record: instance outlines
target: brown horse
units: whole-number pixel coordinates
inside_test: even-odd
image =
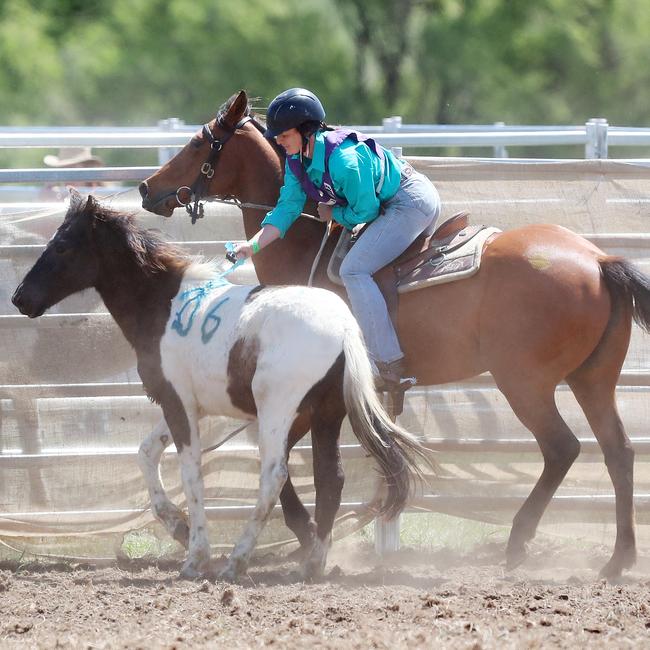
[[[470,278],[401,295],[397,328],[410,370],[424,386],[457,381],[489,371],[518,418],[534,434],[543,455],[544,468],[534,488],[514,518],[506,552],[507,567],[515,567],[525,559],[525,543],[532,539],[544,510],[579,453],[580,444],[559,413],[555,401],[555,388],[566,380],[584,412],[602,450],[616,495],[617,535],[613,554],[600,573],[611,580],[636,562],[633,496],[633,450],[617,411],[614,391],[628,348],[633,317],[646,331],[650,331],[650,280],[624,259],[609,256],[580,236],[556,225],[535,225],[500,233],[486,244],[480,271]],[[232,196],[247,204],[274,205],[283,181],[284,157],[275,145],[264,138],[261,125],[251,118],[247,96],[243,91],[228,100],[213,119],[175,157],[140,185],[143,208],[170,217],[176,208],[204,196]],[[324,225],[302,217],[292,227],[285,237],[252,258],[260,281],[269,284],[305,283],[322,237]],[[281,496],[288,525],[303,542],[311,523],[288,479]],[[246,237],[256,233],[266,211],[253,207],[242,207]],[[315,275],[315,285],[342,292],[328,281],[323,262]],[[296,441],[309,427],[308,421],[295,422],[290,443]]]

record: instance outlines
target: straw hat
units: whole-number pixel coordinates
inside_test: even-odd
[[[102,159],[93,155],[90,147],[61,147],[59,151],[58,155],[47,155],[42,159],[45,165],[51,167],[68,167],[78,165],[82,165],[91,167],[104,165]]]

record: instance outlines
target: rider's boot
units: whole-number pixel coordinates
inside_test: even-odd
[[[379,374],[376,380],[376,387],[378,391],[389,392],[398,392],[407,390],[417,383],[416,377],[407,377],[405,370],[405,359],[403,357],[391,362],[386,362],[376,361],[375,364]]]

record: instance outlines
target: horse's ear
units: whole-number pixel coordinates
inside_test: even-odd
[[[248,108],[248,98],[245,90],[241,90],[230,106],[224,118],[227,123],[232,126],[236,125],[245,115]]]
[[[84,199],[82,195],[73,187],[68,187],[69,192],[70,196],[70,207],[76,209],[81,209],[84,203]]]

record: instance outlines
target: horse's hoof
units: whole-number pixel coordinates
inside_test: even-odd
[[[506,571],[511,571],[519,567],[527,558],[527,554],[526,549],[524,545],[518,547],[511,547],[509,546],[506,550]]]
[[[624,554],[619,554],[615,552],[613,556],[599,572],[599,577],[613,583],[617,582],[621,579],[623,570],[631,568],[636,563],[636,551],[633,550],[632,552]]]

